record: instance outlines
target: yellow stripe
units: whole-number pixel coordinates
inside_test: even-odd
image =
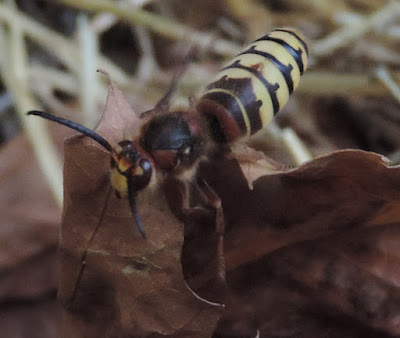
[[[215,93],[222,92],[231,96],[235,98],[239,106],[242,113],[243,118],[245,123],[246,129],[246,136],[250,136],[250,122],[248,118],[247,113],[244,107],[239,99],[229,91],[221,88],[214,88],[216,89],[211,89],[206,91],[204,94],[211,93]]]
[[[271,100],[271,96],[268,91],[268,90],[262,82],[256,75],[252,73],[247,70],[238,68],[229,68],[219,72],[217,78],[220,78],[226,75],[227,78],[236,79],[243,79],[248,78],[251,80],[253,92],[256,100],[262,100],[262,105],[259,112],[263,127],[271,121],[273,117],[273,105]],[[248,55],[242,55],[235,58],[230,64],[231,64],[236,60],[240,60],[242,65],[249,68],[249,65],[246,61]],[[273,65],[263,57],[260,56],[260,61],[263,65],[268,64]],[[266,76],[265,71],[260,71],[260,74],[265,77],[268,82],[268,79]]]

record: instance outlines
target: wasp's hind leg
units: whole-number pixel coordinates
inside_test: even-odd
[[[223,303],[225,298],[225,264],[223,248],[224,232],[224,216],[220,198],[214,190],[198,175],[195,180],[188,181],[183,181],[176,178],[169,178],[164,181],[164,188],[170,208],[177,218],[184,223],[184,242],[182,250],[182,266],[185,279],[191,289],[204,298],[214,302]]]

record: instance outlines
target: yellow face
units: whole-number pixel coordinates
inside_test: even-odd
[[[111,182],[112,186],[117,192],[120,197],[127,197],[128,193],[128,187],[127,178],[120,173],[117,168],[118,167],[116,167],[111,170]]]
[[[127,197],[128,193],[128,184],[126,176],[122,174],[127,172],[133,165],[127,161],[123,156],[121,159],[120,155],[122,150],[120,146],[118,146],[118,149],[115,149],[115,153],[113,155],[114,165],[111,171],[111,183],[113,187],[118,193],[122,197]]]

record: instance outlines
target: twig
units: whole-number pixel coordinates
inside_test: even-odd
[[[86,15],[82,13],[78,17],[78,34],[80,45],[80,49],[82,57],[81,60],[81,70],[79,73],[81,93],[80,97],[81,105],[81,110],[83,118],[83,124],[91,128],[95,126],[98,119],[97,108],[97,102],[95,98],[98,86],[98,77],[96,72],[98,55],[98,42],[97,36],[93,31],[90,26]]]
[[[375,73],[377,77],[389,90],[396,99],[399,103],[400,101],[400,89],[396,82],[393,79],[389,73],[384,65],[382,65],[377,68]]]
[[[106,31],[116,24],[117,23],[117,19],[114,14],[108,13],[100,13],[93,17],[91,21],[92,30],[98,34],[99,35]]]
[[[313,157],[304,144],[294,131],[292,128],[284,128],[282,131],[282,139],[285,144],[287,149],[289,150],[296,165],[299,165],[303,163],[312,159]]]
[[[324,39],[314,42],[312,48],[312,55],[319,56],[326,55],[331,53],[337,49],[345,46],[353,41],[357,40],[366,33],[377,27],[387,24],[387,23],[400,15],[400,1],[390,1],[384,8],[365,19],[351,25],[348,25],[336,31]]]
[[[23,30],[18,21],[11,24],[8,38],[2,26],[0,26],[0,57],[1,61],[0,66],[1,75],[5,84],[12,95],[17,108],[18,113],[34,151],[39,164],[56,202],[61,208],[63,199],[62,172],[62,167],[55,148],[47,129],[44,121],[40,119],[28,119],[25,115],[26,111],[38,106],[31,95],[27,86],[26,57]]]
[[[6,93],[0,94],[0,116],[13,104],[13,100],[11,96],[7,91]]]
[[[163,36],[178,40],[187,40],[193,45],[201,48],[210,50],[221,55],[230,56],[236,54],[239,50],[238,46],[228,41],[222,39],[218,39],[208,34],[203,33],[159,15],[154,14],[144,10],[113,1],[103,0],[59,0],[59,2],[76,8],[98,12],[107,12],[112,13],[118,17],[135,24],[141,25]]]
[[[140,79],[145,81],[149,79],[159,68],[156,60],[154,54],[154,50],[150,36],[150,35],[147,29],[140,25],[136,25],[133,30],[136,35],[141,49],[141,58],[138,63],[138,67],[137,76]]]
[[[0,3],[0,22],[3,22],[9,25],[18,25],[26,35],[46,49],[51,53],[56,55],[66,66],[75,72],[79,72],[79,66],[78,68],[80,57],[79,46],[74,42],[66,38],[61,35],[51,31],[46,27],[31,19],[27,16],[12,10],[4,4]],[[98,67],[107,70],[111,75],[112,73],[113,80],[120,84],[121,86],[129,84],[131,78],[123,72],[119,67],[105,57],[98,57]]]
[[[296,93],[305,93],[316,95],[344,95],[346,96],[358,94],[368,94],[381,95],[386,93],[387,91],[382,84],[374,80],[373,74],[344,74],[326,71],[308,71],[303,77],[298,89],[297,89]],[[398,71],[395,77],[399,77],[400,73]]]

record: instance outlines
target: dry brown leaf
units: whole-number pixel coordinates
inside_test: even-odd
[[[334,334],[364,333],[366,327],[392,334],[400,334],[397,306],[390,299],[397,299],[397,273],[389,270],[386,263],[397,264],[396,245],[380,247],[389,240],[382,231],[393,228],[395,235],[399,216],[396,211],[399,204],[400,168],[390,168],[386,159],[376,154],[359,151],[340,151],[322,157],[291,170],[280,168],[263,155],[248,148],[235,149],[238,162],[231,155],[218,153],[201,167],[201,174],[221,198],[226,224],[224,247],[227,272],[228,291],[214,286],[212,278],[219,261],[214,209],[186,215],[182,259],[181,252],[183,237],[182,225],[172,213],[178,214],[181,197],[180,183],[164,179],[139,193],[137,203],[150,240],[144,241],[136,229],[126,201],[115,198],[109,183],[109,154],[91,141],[79,136],[67,141],[65,168],[65,205],[61,244],[61,280],[59,294],[65,309],[65,333],[70,336],[119,335],[141,336],[151,334],[178,336],[211,336],[223,307],[202,300],[187,287],[186,282],[202,297],[212,301],[226,302],[226,309],[214,336],[254,336],[259,328],[263,336],[299,336],[299,329],[317,337],[330,323],[323,322],[332,319],[338,321],[337,314],[351,318],[359,323],[359,328],[340,327]],[[141,122],[130,108],[115,84],[111,84],[107,107],[98,129],[105,138],[117,142],[122,131],[137,129],[139,133]],[[307,313],[283,330],[282,325],[293,312],[306,309]],[[192,182],[190,190],[190,202],[195,206],[200,203],[198,183]],[[277,291],[285,300],[280,313],[274,306]],[[313,315],[321,311],[324,315],[324,321]]]
[[[64,323],[65,334],[70,337],[119,336],[142,336],[153,334],[187,337],[211,335],[222,310],[220,305],[207,302],[201,299],[190,290],[184,281],[181,263],[181,249],[183,241],[183,230],[181,222],[171,213],[160,185],[146,189],[138,195],[137,206],[146,229],[148,240],[144,240],[137,230],[126,200],[119,200],[112,191],[109,180],[109,154],[87,138],[75,137],[66,142],[65,155],[65,203],[60,245],[61,269],[59,296],[65,308]],[[97,131],[111,142],[121,141],[125,130],[139,130],[140,122],[114,83],[110,83],[106,109]]]
[[[231,145],[231,149],[234,157],[238,162],[240,166],[241,170],[247,181],[250,189],[253,189],[253,182],[257,179],[262,176],[273,174],[284,171],[286,168],[282,164],[278,163],[265,155],[263,152],[255,150],[241,143]]]
[[[203,169],[204,176],[221,197],[226,218],[225,251],[228,284],[232,292],[232,297],[217,332],[230,334],[235,321],[241,322],[240,332],[251,332],[251,328],[260,328],[262,336],[321,337],[329,326],[333,327],[330,337],[349,336],[364,336],[367,331],[391,335],[400,335],[399,276],[399,239],[400,167],[391,167],[386,159],[377,154],[354,150],[350,151],[340,151],[318,158],[295,169],[258,178],[254,183],[254,189],[250,191],[238,165],[233,161],[210,161]],[[254,176],[259,174],[259,164],[254,160]],[[251,176],[251,165],[246,160],[247,169]],[[278,306],[280,292],[284,305]],[[352,329],[343,317],[351,321]]]
[[[59,330],[59,308],[56,302],[56,251],[61,213],[54,201],[48,188],[27,140],[24,135],[19,135],[0,149],[0,229],[1,233],[0,252],[0,305],[2,309],[1,314],[0,325],[2,336],[11,337],[27,336],[27,332],[33,332],[42,337],[54,337]]]
[[[327,308],[325,315],[330,318],[333,310],[370,328],[392,334],[400,334],[400,328],[397,322],[398,311],[389,298],[397,299],[396,274],[389,274],[384,262],[389,255],[396,262],[394,248],[383,254],[375,239],[380,238],[380,231],[398,222],[397,208],[399,204],[400,168],[390,168],[387,160],[377,154],[358,151],[340,151],[322,157],[291,170],[281,168],[260,153],[248,148],[234,148],[239,163],[229,154],[218,153],[202,166],[201,174],[220,196],[225,215],[226,227],[224,245],[229,292],[215,286],[213,279],[219,261],[214,209],[202,205],[198,185],[194,180],[190,186],[190,203],[194,206],[201,205],[203,209],[181,218],[185,221],[185,230],[171,211],[178,215],[182,191],[179,183],[160,177],[157,182],[139,193],[137,203],[150,240],[144,241],[136,229],[126,201],[115,198],[109,183],[109,154],[91,141],[80,136],[67,141],[65,168],[65,206],[61,243],[61,280],[59,294],[65,309],[65,332],[68,336],[121,335],[141,336],[151,334],[178,336],[211,336],[223,307],[200,299],[187,286],[186,282],[202,297],[212,301],[225,302],[227,309],[219,323],[216,336],[254,336],[259,328],[264,335],[281,330],[281,324],[288,313],[288,307],[284,305],[282,314],[271,314],[271,286],[283,278],[290,286],[278,285],[284,299],[288,293],[295,294],[294,310]],[[141,121],[130,108],[116,85],[111,83],[105,113],[97,130],[114,144],[130,133],[135,137],[140,133]],[[357,256],[350,249],[355,246],[364,246],[360,234],[374,230],[378,232],[370,237],[367,254]],[[302,325],[313,319],[311,334],[316,335],[324,325],[312,316],[304,316]],[[374,262],[374,269],[369,271],[365,266],[365,261]],[[361,281],[365,282],[363,292],[355,293]],[[298,334],[298,327],[282,330],[282,335],[292,330]],[[342,235],[352,239],[346,247]],[[291,290],[291,283],[296,285],[295,291]]]

